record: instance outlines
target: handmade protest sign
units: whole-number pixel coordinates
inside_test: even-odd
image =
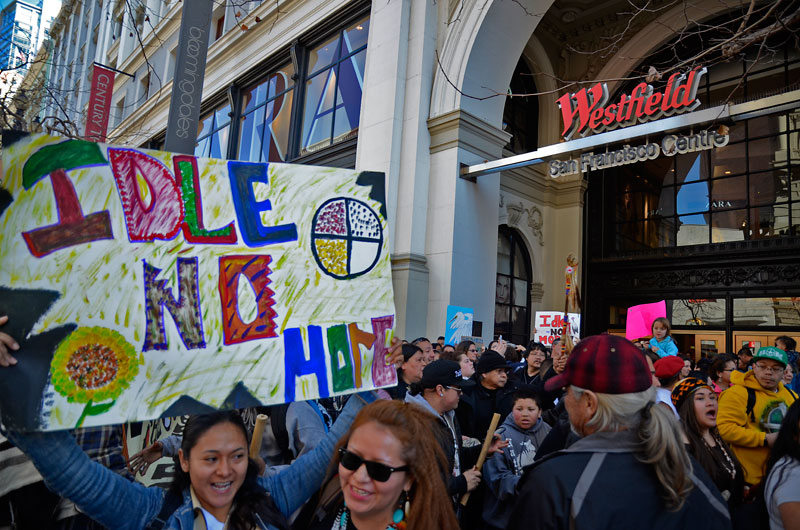
[[[11,319],[2,330],[19,340],[18,366],[0,370],[0,406],[4,422],[22,429],[49,430],[173,416],[217,408],[238,408],[336,395],[396,384],[395,367],[386,365],[387,344],[394,318],[383,174],[297,165],[217,160],[37,135],[4,146],[4,172],[0,200],[0,311]]]
[[[474,310],[470,308],[448,305],[446,315],[446,321],[445,344],[456,345],[462,341],[464,336],[470,336],[472,332],[474,316]]]
[[[534,340],[548,346],[552,345],[555,339],[562,336],[563,332],[564,316],[564,312],[552,311],[537,311],[535,314],[535,331]],[[580,340],[580,313],[567,313],[567,331],[575,344]]]

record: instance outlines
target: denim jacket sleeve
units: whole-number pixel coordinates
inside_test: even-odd
[[[320,488],[326,474],[328,466],[332,458],[334,446],[343,435],[347,433],[358,412],[367,404],[377,400],[376,392],[362,392],[351,397],[334,424],[331,429],[315,449],[299,458],[286,469],[279,473],[268,477],[260,477],[259,482],[270,494],[281,512],[288,517]]]
[[[121,530],[142,528],[159,513],[164,497],[163,489],[157,488],[147,488],[140,484],[131,482],[101,465],[90,460],[67,431],[32,433],[20,433],[9,430],[8,437],[19,449],[29,456],[51,490],[72,501],[86,514],[107,527]]]

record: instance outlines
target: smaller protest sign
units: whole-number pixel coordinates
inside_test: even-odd
[[[455,345],[462,340],[462,337],[471,335],[474,316],[474,309],[450,305],[447,306],[446,323],[447,328],[445,334],[445,343]]]
[[[626,338],[629,340],[637,340],[637,339],[651,336],[652,332],[652,324],[655,319],[661,317],[666,317],[666,302],[663,300],[658,302],[633,306],[628,309],[626,323]]]
[[[554,311],[537,311],[535,315],[535,331],[534,340],[547,346],[551,346],[556,338],[561,336],[563,332],[564,316],[564,312]],[[567,331],[570,335],[575,343],[579,341],[580,337],[580,321],[581,315],[578,313],[568,313]]]

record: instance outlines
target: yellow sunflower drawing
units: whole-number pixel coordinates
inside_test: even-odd
[[[66,397],[69,402],[87,404],[76,426],[81,426],[86,416],[103,414],[113,406],[114,401],[138,374],[139,361],[134,347],[118,332],[102,327],[85,327],[78,328],[62,341],[57,348],[51,366],[51,380],[57,392]],[[95,405],[94,403],[107,400],[112,401]]]

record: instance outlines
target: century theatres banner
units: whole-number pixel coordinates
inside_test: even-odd
[[[114,71],[94,63],[92,67],[93,68],[90,98],[88,107],[84,137],[88,140],[96,142],[103,142],[106,140],[107,130],[111,104],[111,99],[115,76]]]

